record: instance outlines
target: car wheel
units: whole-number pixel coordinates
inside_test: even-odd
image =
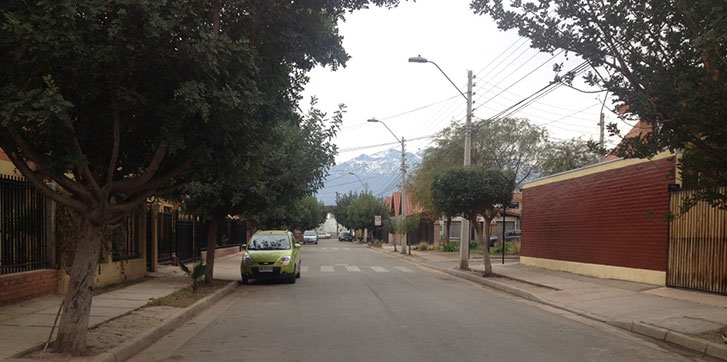
[[[241,283],[245,285],[249,283],[249,279],[245,276],[242,276],[242,278]]]
[[[295,284],[297,279],[295,275],[291,275],[288,279],[288,283],[291,284]]]
[[[316,241],[315,244],[316,245],[319,243]]]
[[[297,273],[295,275],[296,278],[300,278],[301,277],[300,266],[299,267]]]

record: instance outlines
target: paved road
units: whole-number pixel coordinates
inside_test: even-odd
[[[618,329],[513,297],[427,269],[422,269],[401,259],[372,251],[355,244],[325,240],[316,245],[304,245],[302,277],[295,285],[280,283],[257,283],[241,287],[210,309],[135,357],[134,361],[418,361],[702,361],[687,352],[639,337]]]

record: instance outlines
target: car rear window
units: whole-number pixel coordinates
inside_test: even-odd
[[[316,232],[306,232],[305,231],[304,236],[315,236],[317,235]]]
[[[248,250],[285,250],[290,249],[291,245],[289,239],[286,235],[280,235],[270,234],[268,235],[254,235],[251,239],[248,246]]]

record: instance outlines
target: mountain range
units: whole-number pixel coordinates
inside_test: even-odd
[[[326,205],[335,205],[336,193],[342,194],[352,192],[356,193],[367,190],[377,197],[383,197],[389,195],[398,190],[401,182],[401,152],[396,149],[389,149],[371,155],[363,154],[349,160],[333,166],[329,171],[329,175],[324,182],[324,187],[318,191],[317,198]],[[406,153],[406,161],[407,173],[417,168],[421,161],[421,156],[413,153]]]

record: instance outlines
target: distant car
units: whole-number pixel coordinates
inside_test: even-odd
[[[292,232],[280,230],[273,230],[271,231],[259,231],[252,235],[249,242],[245,248],[240,268],[242,283],[247,284],[250,279],[282,279],[287,281],[292,284],[296,282],[296,278],[300,278],[301,262],[300,249],[301,245],[296,243]]]
[[[318,244],[318,234],[314,231],[305,231],[303,234],[303,239],[305,243],[309,243]]]
[[[327,239],[331,237],[331,234],[327,232],[319,232],[318,234],[318,238],[321,239]]]
[[[353,240],[353,235],[349,232],[344,231],[344,232],[339,233],[338,240],[341,241],[347,241],[352,242]]]
[[[521,230],[516,230],[512,231],[506,231],[505,234],[505,240],[506,242],[510,241],[514,239],[520,239],[521,237]],[[498,240],[500,236],[500,235],[496,236],[491,236],[489,240],[490,246],[490,247],[494,247]]]

